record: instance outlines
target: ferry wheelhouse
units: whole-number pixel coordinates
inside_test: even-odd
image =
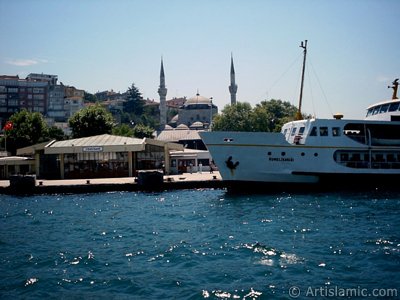
[[[335,163],[348,169],[346,172],[355,172],[351,169],[374,169],[379,170],[396,169],[400,169],[400,121],[386,121],[387,118],[393,119],[396,115],[400,117],[400,110],[392,111],[387,108],[400,105],[400,101],[396,99],[393,103],[384,102],[373,106],[368,110],[381,110],[382,106],[386,106],[386,112],[378,112],[379,119],[375,115],[367,116],[365,120],[344,120],[339,116],[332,120],[320,119],[315,119],[296,121],[285,124],[282,129],[282,133],[289,144],[299,146],[322,147],[332,149],[332,158]]]

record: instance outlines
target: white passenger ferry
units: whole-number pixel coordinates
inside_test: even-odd
[[[381,102],[368,107],[365,120],[345,120],[342,115],[335,115],[333,119],[307,119],[289,122],[284,125],[280,133],[255,132],[204,132],[200,134],[219,170],[223,180],[227,182],[228,187],[248,190],[254,183],[259,187],[267,189],[266,184],[273,188],[295,187],[308,189],[311,185],[325,187],[352,187],[358,185],[364,187],[377,187],[383,185],[400,185],[400,101],[397,97],[398,80],[394,80],[393,85],[393,99]]]

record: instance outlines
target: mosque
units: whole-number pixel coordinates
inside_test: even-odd
[[[167,89],[165,83],[165,76],[163,64],[163,60],[161,58],[160,85],[158,91],[160,98],[160,128],[155,139],[162,142],[171,142],[183,145],[184,151],[179,151],[171,152],[171,172],[177,173],[186,172],[190,169],[195,171],[199,168],[205,170],[210,169],[212,159],[199,134],[200,131],[211,130],[213,116],[218,113],[218,107],[211,101],[214,99],[201,96],[198,91],[195,96],[188,99],[178,108],[178,114],[173,117],[170,122],[167,122],[167,108],[166,101]],[[237,86],[235,82],[235,74],[233,62],[233,57],[231,57],[230,83],[229,90],[231,97],[231,104],[236,104],[236,98]]]
[[[205,97],[199,94],[199,92],[194,96],[186,100],[184,104],[178,108],[178,114],[173,117],[170,122],[167,122],[167,110],[166,101],[167,89],[165,83],[165,76],[163,64],[163,60],[161,60],[160,81],[160,85],[158,91],[160,98],[160,130],[171,130],[174,128],[184,130],[202,130],[211,128],[212,117],[218,113],[218,107],[211,101],[214,99]],[[230,84],[229,89],[231,96],[231,104],[236,103],[236,98],[237,86],[235,82],[235,74],[233,61],[233,57],[231,57]]]

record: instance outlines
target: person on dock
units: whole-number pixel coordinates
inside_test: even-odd
[[[213,159],[210,163],[210,174],[213,174],[214,167],[214,163]]]

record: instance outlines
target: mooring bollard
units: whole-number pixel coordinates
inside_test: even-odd
[[[13,193],[20,194],[29,194],[33,192],[35,188],[36,184],[36,176],[34,175],[12,175],[9,177],[10,183],[10,189]]]

